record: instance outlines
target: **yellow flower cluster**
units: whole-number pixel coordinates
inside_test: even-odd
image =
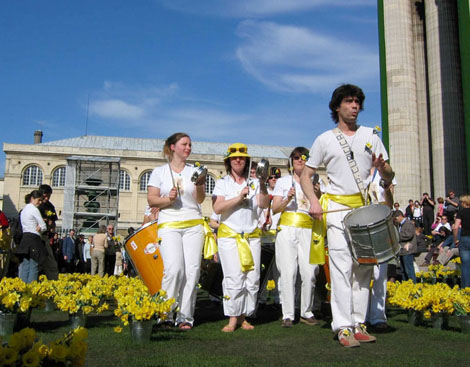
[[[460,275],[460,272],[457,270],[451,270],[447,267],[440,264],[436,265],[432,265],[428,266],[428,271],[421,272],[417,272],[416,275],[417,278],[421,278],[426,281],[433,281],[437,279],[444,279],[452,277],[456,277]]]
[[[390,305],[394,305],[405,309],[423,312],[423,314],[426,318],[430,318],[432,314],[442,313],[463,315],[470,314],[470,288],[461,289],[457,286],[451,287],[444,283],[431,284],[425,283],[420,283],[414,284],[411,280],[404,282],[389,282],[387,285],[387,291],[388,295],[387,300]]]
[[[452,263],[461,264],[461,258],[459,257],[455,257],[455,258],[449,261]]]
[[[148,289],[140,279],[136,278],[121,278],[122,280],[115,291],[114,296],[118,305],[113,313],[120,318],[124,325],[128,325],[130,316],[135,321],[150,320],[154,318],[159,318],[165,320],[169,312],[171,312],[175,301],[173,298],[167,299],[167,295],[165,291],[161,290],[153,296],[149,293]],[[121,326],[114,329],[117,332],[123,331]]]
[[[117,278],[113,277],[101,277],[97,275],[93,276],[86,274],[61,274],[58,281],[49,281],[52,287],[55,291],[54,302],[60,310],[73,314],[80,312],[87,314],[91,312],[99,313],[109,308],[108,303],[103,301],[107,298],[112,297],[117,283]]]
[[[42,341],[37,338],[35,330],[29,328],[25,328],[19,332],[12,334],[7,344],[0,344],[0,367],[7,366],[24,366],[28,367],[47,366],[75,366],[77,367],[85,365],[85,356],[87,349],[86,338],[89,336],[87,330],[83,328],[78,328],[70,332],[63,337],[46,345]]]
[[[25,312],[31,307],[36,306],[37,299],[32,292],[31,286],[25,283],[20,278],[7,278],[5,277],[0,280],[0,312],[8,313]]]

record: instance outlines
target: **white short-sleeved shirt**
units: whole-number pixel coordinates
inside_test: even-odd
[[[357,193],[359,191],[346,157],[338,142],[333,130],[329,130],[317,137],[310,150],[310,157],[306,164],[308,166],[317,169],[320,165],[324,164],[330,181],[326,188],[326,192],[335,195],[348,195]],[[360,126],[353,136],[343,135],[354,154],[354,159],[358,165],[362,181],[365,183],[370,175],[370,170],[372,166],[372,152],[378,157],[381,153],[384,159],[388,161],[388,155],[384,146],[378,135],[371,128]],[[366,148],[369,143],[371,148]]]
[[[300,184],[294,180],[294,182],[296,193],[296,199],[291,199],[284,211],[289,212],[302,212],[308,214],[309,206],[309,202],[303,192]],[[276,184],[274,189],[273,196],[279,196],[283,198],[286,198],[289,191],[292,186],[292,176],[284,176],[277,180]]]
[[[187,164],[180,173],[173,172],[174,183],[180,187],[180,194],[171,206],[162,208],[159,213],[158,223],[187,220],[202,218],[201,208],[196,199],[196,189],[194,183],[190,181],[194,171],[194,167]],[[168,197],[170,192],[173,187],[172,178],[170,171],[170,167],[167,163],[166,165],[155,168],[152,173],[148,182],[148,186],[159,188],[161,197]]]
[[[259,216],[260,216],[262,209],[259,208],[256,196],[259,192],[259,180],[257,179],[251,178],[251,187],[247,196],[243,202],[235,207],[220,214],[220,222],[225,224],[238,233],[251,233],[257,228]],[[231,175],[227,175],[217,181],[213,193],[213,197],[219,196],[223,196],[225,200],[229,200],[240,195],[240,192],[247,186],[246,181],[240,184],[235,182]]]

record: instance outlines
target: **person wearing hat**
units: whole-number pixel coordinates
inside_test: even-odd
[[[300,313],[300,322],[312,326],[318,324],[318,320],[314,316],[312,311],[316,278],[319,269],[318,265],[310,265],[310,253],[311,249],[313,220],[308,214],[309,203],[300,186],[300,176],[305,166],[309,152],[305,147],[297,147],[290,153],[289,167],[292,171],[292,175],[283,177],[277,181],[274,191],[273,208],[273,213],[282,213],[279,222],[279,231],[276,238],[276,262],[280,275],[279,281],[283,317],[280,325],[287,328],[293,326],[295,311],[295,286],[298,270],[300,273],[301,282]]]
[[[162,289],[166,291],[169,298],[174,298],[179,308],[176,317],[176,323],[181,330],[189,330],[193,327],[196,296],[196,286],[199,281],[201,253],[204,241],[204,223],[202,216],[200,204],[205,200],[205,176],[195,183],[190,181],[195,167],[186,163],[192,149],[190,137],[184,133],[175,133],[166,140],[163,150],[164,155],[168,157],[168,163],[153,170],[148,183],[148,203],[151,208],[159,208],[158,225],[158,234],[161,239],[160,246],[161,255],[164,263],[164,273],[162,281]],[[173,318],[172,313],[168,318],[170,325]]]
[[[229,322],[221,331],[226,332],[233,332],[238,326],[244,330],[251,330],[255,327],[245,320],[246,316],[251,316],[255,311],[260,275],[261,231],[258,227],[259,211],[268,207],[269,203],[269,196],[264,182],[260,182],[257,178],[250,178],[250,157],[245,144],[236,143],[229,146],[224,158],[225,167],[228,174],[217,182],[214,189],[212,198],[214,212],[220,215],[220,224],[218,230],[218,252],[224,275],[223,284],[223,298],[224,314],[229,317]]]
[[[281,176],[281,172],[279,168],[275,167],[270,167],[270,174],[267,180],[267,188],[270,200],[268,208],[264,210],[260,216],[259,225],[262,231],[262,236],[261,241],[263,248],[267,248],[274,253],[276,234],[276,230],[280,216],[280,213],[274,214],[272,208],[273,193],[277,181]],[[276,266],[275,259],[273,261],[270,271],[266,276],[267,280],[274,280],[276,285],[275,289],[273,291],[274,303],[279,306],[279,287],[278,283],[279,277],[279,273]],[[266,304],[267,290],[265,286],[264,289],[260,289],[259,301],[260,305]]]

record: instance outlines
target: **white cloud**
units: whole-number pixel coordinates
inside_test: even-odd
[[[116,99],[111,99],[107,100],[103,100],[90,103],[90,115],[96,115],[103,118],[109,118],[123,120],[142,119],[145,115],[145,111],[142,107],[128,103],[124,101]]]
[[[307,28],[287,25],[282,25],[272,22],[263,22],[248,20],[240,23],[237,30],[237,34],[243,41],[236,51],[236,56],[245,70],[259,81],[273,89],[282,91],[295,92],[323,92],[325,88],[329,90],[344,82],[352,82],[363,85],[369,83],[378,77],[379,65],[377,53],[355,42],[341,40],[332,36],[328,36],[317,33]]]
[[[376,6],[376,0],[196,0],[160,0],[163,5],[171,9],[181,11],[207,15],[213,15],[235,17],[257,17],[271,15],[304,11],[323,6],[339,6],[343,7],[362,6]]]

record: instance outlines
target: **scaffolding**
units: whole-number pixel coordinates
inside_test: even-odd
[[[72,156],[67,158],[66,179],[64,190],[63,231],[68,231],[73,228],[79,233],[83,234],[96,232],[100,225],[104,225],[113,224],[117,229],[119,196],[119,182],[120,158],[95,157],[91,156]]]

